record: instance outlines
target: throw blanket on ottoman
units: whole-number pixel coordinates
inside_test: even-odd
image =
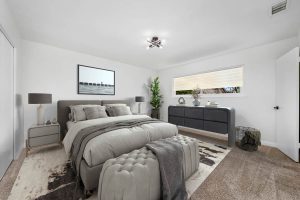
[[[152,151],[156,156],[158,160],[159,164],[161,178],[161,182],[162,200],[187,200],[187,194],[186,190],[183,169],[183,152],[182,145],[176,141],[172,141],[164,139],[156,141],[146,144],[146,147]]]

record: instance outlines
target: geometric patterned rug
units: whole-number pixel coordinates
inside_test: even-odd
[[[40,200],[61,199],[68,200],[68,199],[72,200],[73,198],[76,185],[75,175],[73,173],[63,148],[59,147],[52,147],[50,148],[37,150],[26,157],[23,163],[8,199],[11,200],[33,199]],[[230,148],[217,145],[205,142],[199,141],[199,149],[200,159],[198,171],[186,181],[186,187],[189,197],[190,197],[216,167],[225,157],[230,152]],[[83,199],[83,188],[80,184],[77,188],[76,199]],[[92,200],[97,200],[97,190],[87,199]]]

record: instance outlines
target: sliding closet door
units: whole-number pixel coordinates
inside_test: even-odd
[[[1,180],[5,172],[13,159],[13,104],[14,106],[13,99],[13,59],[14,61],[13,55],[13,51],[14,51],[12,46],[0,30],[0,178]]]

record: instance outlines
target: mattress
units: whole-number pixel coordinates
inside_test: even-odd
[[[174,136],[178,134],[178,130],[176,126],[165,122],[155,123],[146,124],[139,126],[131,128],[125,128],[107,132],[94,138],[88,142],[86,146],[83,154],[83,158],[88,166],[91,167],[96,166],[102,164],[107,160],[129,152],[135,149],[138,149],[144,146],[148,142],[160,139]],[[74,139],[79,131],[83,129],[94,125],[133,119],[149,118],[149,116],[143,115],[125,115],[127,116],[112,117],[89,120],[77,122],[71,126],[66,135],[63,142],[67,155],[70,155],[70,150]]]

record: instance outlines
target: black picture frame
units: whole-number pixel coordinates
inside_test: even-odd
[[[95,67],[78,64],[77,67],[77,94],[82,95],[111,95],[111,96],[115,95],[115,71],[113,70],[106,69]],[[103,83],[99,78],[99,80],[96,84],[96,82],[92,83],[93,82],[84,82],[80,81],[80,68],[82,67],[87,69],[91,69],[91,71],[97,70],[109,72],[112,72],[113,84],[113,85]],[[106,92],[102,90],[104,89],[98,88],[104,86],[106,90]],[[88,90],[84,88],[86,88],[87,87],[94,87],[94,89],[89,88]],[[109,91],[112,90],[112,92],[107,92],[108,91]]]

